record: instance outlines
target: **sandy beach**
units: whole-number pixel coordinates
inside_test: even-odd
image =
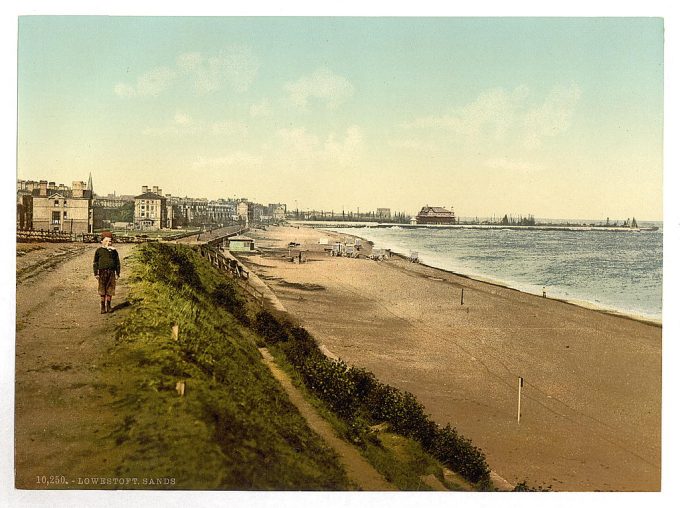
[[[484,451],[491,468],[511,483],[527,480],[530,485],[551,487],[560,491],[655,491],[660,489],[661,441],[661,327],[469,279],[395,257],[385,261],[331,257],[318,240],[343,236],[309,228],[276,227],[249,232],[261,254],[240,257],[265,282],[292,316],[307,328],[330,354],[374,372],[382,381],[414,393],[437,423],[449,422]],[[298,247],[289,252],[288,242],[298,242],[307,260],[302,264],[290,262]],[[518,376],[523,376],[521,423],[517,422]],[[370,252],[370,246],[364,243],[363,254]]]

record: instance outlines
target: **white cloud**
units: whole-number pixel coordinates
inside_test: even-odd
[[[337,140],[334,134],[329,135],[324,144],[323,149],[324,157],[331,160],[336,160],[342,163],[351,162],[356,156],[361,149],[363,144],[363,137],[360,129],[356,126],[352,126],[347,129],[343,139]]]
[[[566,87],[558,85],[551,90],[543,101],[537,104],[530,101],[529,89],[525,86],[519,86],[510,92],[500,88],[494,88],[483,92],[472,102],[447,114],[422,117],[401,124],[402,128],[411,130],[418,129],[440,129],[476,141],[485,141],[506,142],[510,140],[519,140],[525,148],[532,149],[540,146],[542,139],[566,131],[569,127],[581,93],[576,83]]]
[[[266,117],[272,115],[272,110],[269,103],[268,99],[264,99],[256,104],[252,104],[249,110],[250,116],[255,118],[262,117]]]
[[[537,148],[541,143],[542,138],[556,135],[569,129],[576,105],[581,95],[581,90],[575,83],[567,87],[559,86],[554,87],[543,103],[531,109],[525,116],[525,145],[529,148]]]
[[[136,90],[131,86],[127,84],[123,83],[117,83],[114,88],[114,92],[120,97],[132,97],[136,95]]]
[[[186,53],[182,54],[177,57],[177,66],[180,70],[185,72],[192,71],[198,68],[201,64],[203,60],[203,56],[198,52],[193,52],[191,53]]]
[[[227,120],[222,121],[213,123],[211,129],[212,133],[216,135],[243,135],[247,134],[248,130],[248,126],[244,123],[239,121]]]
[[[177,63],[179,70],[190,75],[194,82],[195,91],[203,94],[221,89],[225,84],[238,93],[247,91],[257,75],[260,65],[258,61],[249,49],[244,47],[234,46],[224,50],[213,56],[205,56],[198,52],[181,54],[178,58]]]
[[[174,120],[176,124],[181,125],[190,125],[194,122],[193,121],[188,115],[180,112],[177,112],[174,117]]]
[[[461,135],[475,136],[488,131],[497,139],[502,138],[514,122],[518,111],[528,94],[528,89],[522,85],[510,92],[497,88],[485,91],[473,102],[451,113],[438,116],[421,117],[401,125],[405,128],[437,128],[446,129]]]
[[[140,76],[134,85],[127,83],[119,83],[114,86],[114,93],[121,97],[134,97],[153,96],[157,95],[169,87],[180,75],[189,76],[195,90],[199,93],[203,94],[222,89],[226,84],[232,91],[243,92],[247,90],[255,79],[259,67],[259,63],[250,50],[244,47],[234,46],[221,51],[215,55],[204,55],[198,52],[183,53],[177,57],[174,67],[158,67]]]
[[[363,149],[363,134],[358,126],[350,126],[339,139],[333,132],[322,140],[317,136],[308,132],[305,128],[281,129],[276,133],[281,143],[281,159],[286,159],[291,162],[334,163],[345,164],[353,162]]]
[[[140,77],[137,82],[137,94],[142,96],[157,95],[168,87],[170,83],[175,77],[175,72],[167,67],[158,67]]]
[[[196,122],[188,115],[178,111],[166,124],[159,127],[147,127],[141,132],[145,135],[155,136],[170,135],[189,135],[196,134],[204,130],[201,124]]]
[[[262,157],[242,151],[237,151],[217,157],[211,157],[199,156],[193,164],[194,167],[199,168],[209,168],[213,169],[241,167],[245,166],[250,167],[255,167],[262,164]]]
[[[310,75],[304,76],[294,82],[286,84],[285,88],[289,95],[291,101],[296,105],[300,107],[307,107],[310,99],[317,99],[325,103],[329,109],[335,109],[354,94],[354,86],[345,78],[332,72],[326,68],[321,68]]]
[[[167,88],[174,79],[176,75],[174,71],[166,67],[158,67],[140,76],[134,86],[124,83],[119,83],[115,85],[114,92],[121,97],[150,96],[155,96]]]
[[[205,133],[220,136],[244,136],[248,134],[248,124],[235,120],[225,120],[209,124],[200,120],[195,120],[189,115],[178,110],[171,119],[168,119],[164,125],[147,127],[142,132],[143,134],[159,136],[163,135],[198,134]]]

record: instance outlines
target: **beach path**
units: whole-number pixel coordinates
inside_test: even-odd
[[[328,445],[336,451],[345,469],[350,480],[356,484],[361,490],[370,491],[390,491],[397,490],[394,485],[386,481],[384,477],[373,468],[357,449],[338,437],[329,423],[323,419],[293,384],[288,375],[276,365],[273,357],[266,348],[260,348],[264,361],[275,379],[279,382],[291,401],[305,419],[312,430],[321,436]]]
[[[661,422],[661,327],[465,278],[394,257],[383,262],[329,256],[320,242],[338,235],[306,228],[277,227],[251,232],[263,254],[241,259],[267,283],[288,311],[318,339],[324,349],[350,363],[370,369],[383,381],[414,393],[437,423],[451,423],[485,452],[491,468],[513,484],[525,480],[531,485],[574,491],[655,491],[660,489]],[[299,243],[308,262],[291,263],[287,250],[289,242]],[[521,422],[517,422],[518,377],[524,377]],[[464,305],[459,301],[464,288]]]
[[[115,448],[103,445],[117,422],[111,404],[113,397],[106,389],[106,384],[98,376],[107,357],[107,351],[114,346],[114,324],[124,317],[127,291],[125,257],[133,250],[131,245],[117,245],[123,268],[113,300],[114,313],[100,315],[96,281],[92,272],[92,260],[97,244],[48,244],[40,248],[20,256],[17,262],[15,388],[15,485],[21,489],[44,489],[59,488],[61,477],[71,485],[80,477],[86,477],[106,468],[106,463],[117,460]],[[57,478],[56,483],[49,483],[50,477]]]

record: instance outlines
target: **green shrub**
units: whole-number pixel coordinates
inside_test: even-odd
[[[459,435],[455,429],[448,425],[442,429],[439,429],[430,451],[437,458],[467,479],[475,483],[488,480],[490,472],[484,456],[481,450],[473,446],[471,441]]]
[[[275,344],[279,342],[284,342],[288,340],[288,334],[284,325],[279,322],[270,312],[264,310],[257,313],[255,323],[255,329],[264,339],[267,344]]]
[[[490,472],[483,453],[449,425],[442,428],[432,421],[414,395],[378,381],[373,374],[364,369],[349,367],[342,360],[331,360],[321,353],[313,337],[303,327],[292,327],[285,323],[280,323],[271,313],[264,311],[257,314],[256,328],[268,344],[278,344],[290,362],[301,374],[305,385],[327,404],[337,414],[349,424],[349,439],[361,443],[368,435],[368,424],[361,419],[363,414],[373,424],[387,422],[394,432],[418,441],[426,451],[473,483],[488,483]]]
[[[348,365],[341,361],[334,361],[318,357],[310,357],[302,366],[301,373],[308,387],[329,404],[333,411],[342,417],[348,420],[352,419],[358,407],[360,400],[355,396],[356,386],[346,374]]]
[[[321,361],[326,358],[319,349],[313,337],[302,327],[294,327],[290,329],[290,336],[292,339],[281,345],[285,355],[292,364],[299,370],[301,369],[306,362],[315,359]]]

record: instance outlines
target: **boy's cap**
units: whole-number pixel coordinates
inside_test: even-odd
[[[102,239],[106,237],[113,239],[112,233],[108,231],[105,231],[101,233],[101,237]]]

